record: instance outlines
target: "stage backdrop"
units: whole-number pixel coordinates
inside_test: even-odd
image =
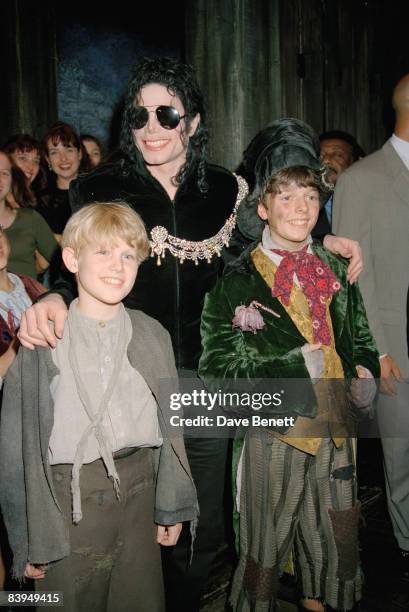
[[[179,1],[161,9],[161,21],[157,19],[158,6],[138,7],[120,0],[108,6],[100,3],[97,10],[84,7],[75,11],[71,3],[59,9],[58,36],[58,80],[57,85],[59,118],[72,124],[79,132],[92,134],[98,137],[112,149],[117,143],[122,105],[122,99],[127,83],[131,67],[141,57],[147,55],[167,55],[180,58],[183,46],[184,32],[183,11],[181,19],[178,11]],[[164,28],[160,26],[163,18],[168,27]]]
[[[230,168],[236,168],[243,151],[256,132],[278,117],[291,116],[300,118],[311,124],[318,133],[330,129],[341,129],[352,133],[368,153],[379,147],[390,134],[393,127],[393,116],[390,100],[393,86],[402,75],[409,72],[409,47],[407,43],[407,25],[409,18],[409,4],[406,0],[257,0],[189,0],[186,4],[186,57],[197,68],[199,79],[207,93],[213,130],[210,151],[213,160]]]
[[[28,132],[40,138],[51,122],[57,119],[56,81],[57,62],[56,43],[56,17],[53,3],[30,0],[1,0],[1,20],[2,32],[0,38],[1,73],[0,82],[0,147],[8,137],[17,132]]]

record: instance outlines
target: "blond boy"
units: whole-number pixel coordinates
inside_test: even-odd
[[[65,611],[159,611],[164,609],[164,601],[159,544],[167,546],[177,543],[183,521],[195,522],[198,514],[195,490],[181,439],[169,441],[166,430],[166,417],[156,401],[159,393],[159,378],[177,378],[169,335],[159,323],[141,312],[124,309],[122,301],[132,288],[140,265],[149,252],[147,234],[139,215],[122,202],[87,205],[70,218],[62,238],[63,259],[67,269],[75,275],[79,297],[70,306],[67,332],[55,349],[39,348],[34,352],[23,349],[6,380],[1,426],[0,464],[2,473],[0,500],[14,558],[13,574],[35,579],[39,590],[63,591]]]

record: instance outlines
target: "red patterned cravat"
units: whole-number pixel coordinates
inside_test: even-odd
[[[314,341],[329,346],[331,342],[331,335],[326,316],[326,302],[340,287],[340,283],[330,268],[315,255],[307,253],[308,244],[302,250],[294,252],[278,249],[272,249],[273,253],[280,255],[282,259],[275,273],[275,280],[272,292],[273,297],[277,297],[284,305],[288,306],[295,275],[296,274],[300,285],[309,305],[312,321]]]

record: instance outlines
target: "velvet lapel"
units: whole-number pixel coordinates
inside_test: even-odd
[[[348,282],[346,278],[346,268],[344,263],[320,245],[314,244],[312,246],[313,252],[325,263],[330,267],[338,279],[341,285],[340,289],[333,295],[330,306],[330,311],[334,335],[335,341],[336,341],[341,337],[344,327],[347,312],[348,294]]]
[[[299,331],[279,299],[272,296],[270,287],[268,281],[258,269],[255,264],[251,256],[251,262],[254,267],[255,272],[252,276],[255,284],[254,298],[262,304],[274,310],[280,317],[280,319],[265,311],[262,311],[263,320],[273,327],[279,328],[280,332],[288,334],[297,339],[297,345],[300,341],[304,344],[306,340]],[[273,271],[277,268],[273,264],[264,254],[266,265],[271,267]]]
[[[402,201],[409,205],[409,171],[397,153],[390,141],[388,140],[382,148],[385,164],[393,178],[392,185],[394,190]]]

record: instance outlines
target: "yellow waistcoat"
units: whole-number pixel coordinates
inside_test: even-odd
[[[275,436],[279,437],[282,441],[298,449],[313,455],[317,455],[323,436],[313,437],[313,432],[318,429],[324,431],[333,407],[328,396],[328,383],[322,382],[326,379],[344,379],[344,373],[341,361],[336,351],[332,323],[329,310],[331,298],[327,298],[326,307],[326,316],[331,335],[331,345],[321,347],[324,354],[324,370],[321,381],[317,382],[314,386],[318,407],[317,416],[313,419],[305,417],[298,417],[295,426],[285,435],[272,432]],[[288,307],[282,304],[290,318],[308,343],[314,343],[313,329],[310,311],[306,298],[300,287],[294,284],[292,290]],[[251,256],[256,269],[269,287],[273,288],[277,267],[258,247],[253,252]],[[345,438],[336,436],[329,432],[337,448],[343,443]],[[338,423],[340,431],[345,435],[341,422]]]

